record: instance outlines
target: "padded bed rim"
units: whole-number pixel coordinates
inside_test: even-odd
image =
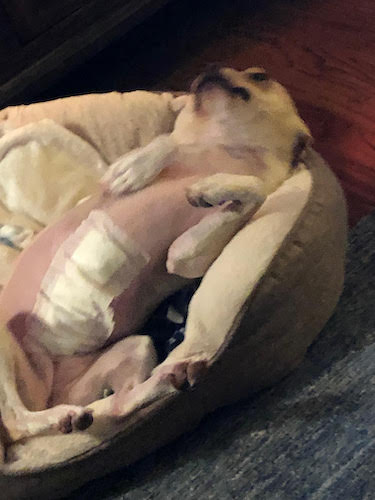
[[[218,407],[236,401],[270,385],[285,376],[299,364],[306,350],[330,316],[341,294],[344,272],[344,258],[346,235],[346,209],[342,191],[335,177],[318,154],[310,150],[307,161],[313,178],[312,190],[305,206],[261,279],[246,302],[227,337],[226,345],[218,355],[205,380],[194,390],[172,395],[144,410],[141,419],[135,419],[133,424],[120,433],[97,446],[64,462],[32,471],[13,472],[1,471],[0,476],[0,488],[7,493],[7,499],[53,499],[66,495],[91,480],[130,464],[196,426],[205,415]],[[278,330],[288,333],[278,339],[283,349],[277,349],[271,326],[268,322],[263,298],[279,286],[277,279],[287,264],[291,252],[300,251],[299,259],[303,259],[301,247],[301,236],[307,232],[311,235],[311,231],[317,231],[315,244],[324,249],[316,266],[324,265],[326,260],[332,272],[330,279],[323,275],[315,281],[311,296],[305,298],[309,301],[322,290],[327,292],[327,298],[320,305],[320,313],[312,318],[310,327],[306,333],[306,325],[299,325],[298,330],[283,327]],[[243,377],[243,370],[249,370],[249,362],[246,368],[238,364],[239,354],[243,353],[245,344],[253,351],[252,376],[246,371],[247,381]],[[279,312],[291,298],[286,301],[285,298],[272,297]],[[276,367],[275,359],[282,353],[289,353],[289,357]],[[302,344],[296,348],[293,343],[302,329],[304,334]],[[317,228],[310,223],[318,217],[327,221]],[[294,275],[290,277],[290,289],[292,292],[298,269],[296,265]],[[257,356],[265,355],[269,351],[261,363],[253,362]],[[231,377],[220,380],[230,367]],[[250,312],[254,320],[250,326],[246,320]],[[323,235],[328,241],[322,242]],[[266,350],[263,342],[268,342]]]

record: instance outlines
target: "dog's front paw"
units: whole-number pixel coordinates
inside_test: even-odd
[[[176,151],[176,143],[170,134],[164,134],[157,137],[146,146],[131,151],[111,165],[102,179],[102,184],[105,190],[115,195],[120,195],[136,191],[151,183],[159,174],[166,164]]]
[[[117,196],[136,191],[141,189],[157,175],[149,158],[143,154],[142,150],[136,150],[131,152],[111,165],[109,169],[102,179],[102,183],[107,191]]]
[[[253,185],[240,185],[235,182],[228,182],[228,176],[225,174],[217,174],[204,178],[187,188],[186,195],[187,199],[191,205],[198,207],[209,207],[221,205],[227,202],[234,204],[249,205],[247,204],[259,205],[264,201],[263,186],[262,181],[257,182],[257,179],[254,178]]]
[[[133,192],[143,188],[146,184],[148,178],[142,170],[135,166],[133,166],[123,172],[123,173],[113,180],[109,187],[111,193],[118,196]]]

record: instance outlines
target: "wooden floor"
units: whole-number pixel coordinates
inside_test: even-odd
[[[138,88],[186,89],[195,75],[211,62],[218,62],[241,69],[253,65],[263,65],[277,79],[287,86],[295,99],[302,115],[312,129],[316,148],[327,160],[340,179],[347,195],[351,224],[355,223],[362,216],[375,208],[375,0],[286,0],[257,2],[248,0],[175,0],[141,27],[109,48],[66,78],[40,97],[46,98],[92,91],[127,90]]]

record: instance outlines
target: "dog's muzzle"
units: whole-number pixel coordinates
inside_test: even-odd
[[[191,92],[195,94],[197,98],[196,102],[198,107],[200,106],[200,97],[203,92],[212,88],[216,87],[220,87],[226,91],[232,96],[239,97],[245,101],[249,101],[251,97],[249,90],[244,87],[238,86],[234,86],[230,80],[217,69],[209,71],[202,74],[195,79],[191,87]]]

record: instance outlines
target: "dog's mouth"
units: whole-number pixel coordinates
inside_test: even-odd
[[[195,79],[191,87],[191,91],[195,96],[195,106],[197,110],[200,109],[202,100],[202,93],[212,88],[219,87],[225,90],[229,94],[234,97],[238,97],[247,102],[251,97],[249,90],[244,87],[233,85],[231,81],[218,69],[213,69],[202,74]]]

